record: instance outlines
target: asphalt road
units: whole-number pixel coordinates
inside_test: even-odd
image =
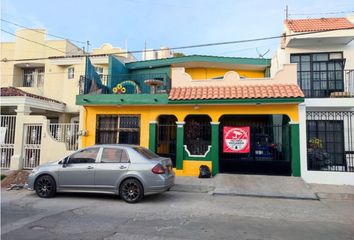
[[[109,195],[62,193],[51,199],[40,199],[32,192],[25,190],[2,191],[1,206],[1,236],[3,240],[10,239],[20,240],[25,239],[123,239],[140,240],[179,239],[246,239],[250,240],[263,239],[354,239],[354,201],[325,200],[325,201],[258,198],[227,196],[212,196],[206,193],[194,193],[172,192],[147,197],[139,204],[127,204],[115,196]]]

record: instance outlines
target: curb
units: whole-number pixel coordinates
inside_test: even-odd
[[[354,201],[354,194],[350,193],[332,193],[319,192],[315,193],[319,199],[325,199],[342,200],[350,200]]]
[[[272,195],[258,194],[244,193],[226,192],[219,192],[215,191],[211,194],[213,195],[230,196],[253,197],[262,198],[271,198],[282,199],[301,200],[320,200],[318,196],[314,195],[313,197],[309,196],[299,196],[281,195],[275,195],[277,194]]]
[[[202,193],[207,193],[214,190],[214,188],[213,186],[199,185],[191,185],[179,184],[175,184],[171,189],[171,191],[181,192],[185,192]]]

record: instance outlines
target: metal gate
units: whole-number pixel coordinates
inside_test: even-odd
[[[12,155],[13,157],[14,151],[15,132],[16,122],[16,116],[14,115],[2,115],[1,118],[1,124],[0,126],[1,130],[0,135],[0,139],[1,155],[0,164],[1,168],[5,169],[10,168],[10,163]]]
[[[225,173],[259,174],[272,175],[291,175],[291,156],[290,152],[291,148],[290,141],[290,128],[288,124],[277,124],[273,123],[273,116],[244,116],[231,115],[223,117],[220,121],[220,130],[219,137],[220,141],[219,154],[219,158],[220,172]],[[250,145],[250,151],[247,153],[229,153],[223,151],[223,128],[226,126],[230,126],[234,127],[241,126],[246,126],[250,127],[249,137]]]
[[[157,147],[156,151],[158,155],[171,158],[174,168],[176,165],[176,124],[158,124],[157,127]]]
[[[26,169],[31,169],[39,165],[40,159],[41,146],[42,136],[42,125],[38,124],[31,124],[29,125],[25,125],[24,128],[24,144],[22,153],[23,157],[23,168]]]

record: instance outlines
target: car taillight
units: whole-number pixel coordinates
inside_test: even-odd
[[[152,168],[152,172],[155,174],[164,174],[165,172],[165,168],[160,164],[158,164]]]

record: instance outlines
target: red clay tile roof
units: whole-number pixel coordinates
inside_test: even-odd
[[[321,18],[317,19],[302,19],[290,20],[286,20],[285,23],[291,31],[296,32],[310,32],[315,31],[330,30],[348,28],[353,28],[354,24],[349,21],[348,19],[344,18]]]
[[[13,87],[1,87],[0,97],[1,96],[25,96],[38,99],[47,101],[52,102],[63,104],[65,105],[65,103],[49,98],[33,94],[29,93],[26,92],[20,89]]]
[[[267,98],[292,98],[305,97],[298,85],[294,84],[271,84],[269,85],[238,86],[202,87],[180,87],[172,88],[169,95],[169,100],[191,100],[214,99],[244,99]]]

